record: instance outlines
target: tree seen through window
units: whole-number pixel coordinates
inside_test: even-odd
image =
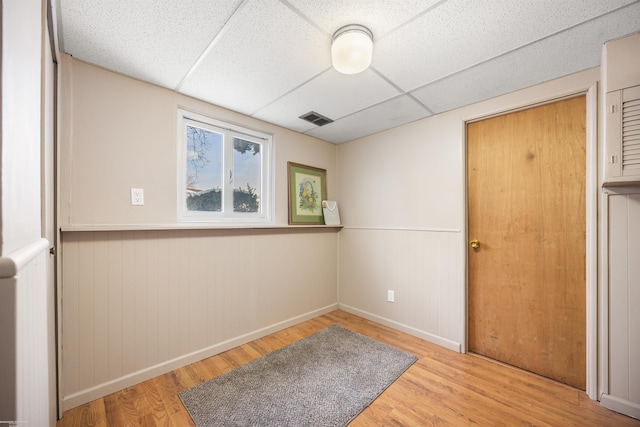
[[[196,212],[224,212],[225,200],[225,189],[233,191],[232,206],[233,212],[242,213],[256,213],[260,212],[262,170],[261,143],[233,136],[232,155],[225,154],[225,133],[190,125],[186,125],[187,156],[186,161],[186,210]],[[225,163],[229,163],[229,167],[224,167]],[[228,176],[223,172],[227,170]],[[229,159],[225,162],[225,156]]]

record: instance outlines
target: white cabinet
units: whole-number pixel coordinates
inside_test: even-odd
[[[640,182],[640,85],[606,93],[606,109],[605,142],[606,161],[605,172],[605,184],[612,185]]]
[[[640,183],[640,33],[606,43],[603,48],[602,69],[602,82],[605,95],[605,104],[604,185],[620,185]]]
[[[604,159],[603,229],[604,233],[603,252],[603,278],[600,309],[602,318],[601,379],[599,400],[603,406],[636,418],[640,418],[640,32],[626,37],[606,43],[603,48],[601,72],[604,97],[603,121],[604,125]]]

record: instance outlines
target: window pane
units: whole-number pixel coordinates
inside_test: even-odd
[[[186,201],[187,211],[213,211],[218,212],[222,210],[222,147],[223,135],[219,133],[188,125],[186,127],[187,136]]]
[[[261,184],[261,144],[234,137],[233,165],[234,187],[233,208],[234,212],[260,212]]]
[[[247,129],[192,112],[179,109],[178,121],[180,152],[183,156],[179,162],[179,205],[178,220],[182,222],[206,222],[226,224],[273,223],[273,200],[271,190],[272,180],[270,176],[272,164],[272,136],[251,129]]]

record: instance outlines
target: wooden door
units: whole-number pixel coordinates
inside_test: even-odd
[[[586,386],[585,193],[586,99],[582,96],[467,124],[468,237],[479,242],[479,248],[468,247],[468,336],[469,350],[584,390]]]

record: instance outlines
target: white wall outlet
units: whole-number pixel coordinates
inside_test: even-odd
[[[136,206],[140,206],[144,205],[144,192],[142,188],[131,188],[131,205]]]
[[[387,298],[388,302],[395,302],[395,298],[394,291],[392,290],[388,290],[388,296]]]

